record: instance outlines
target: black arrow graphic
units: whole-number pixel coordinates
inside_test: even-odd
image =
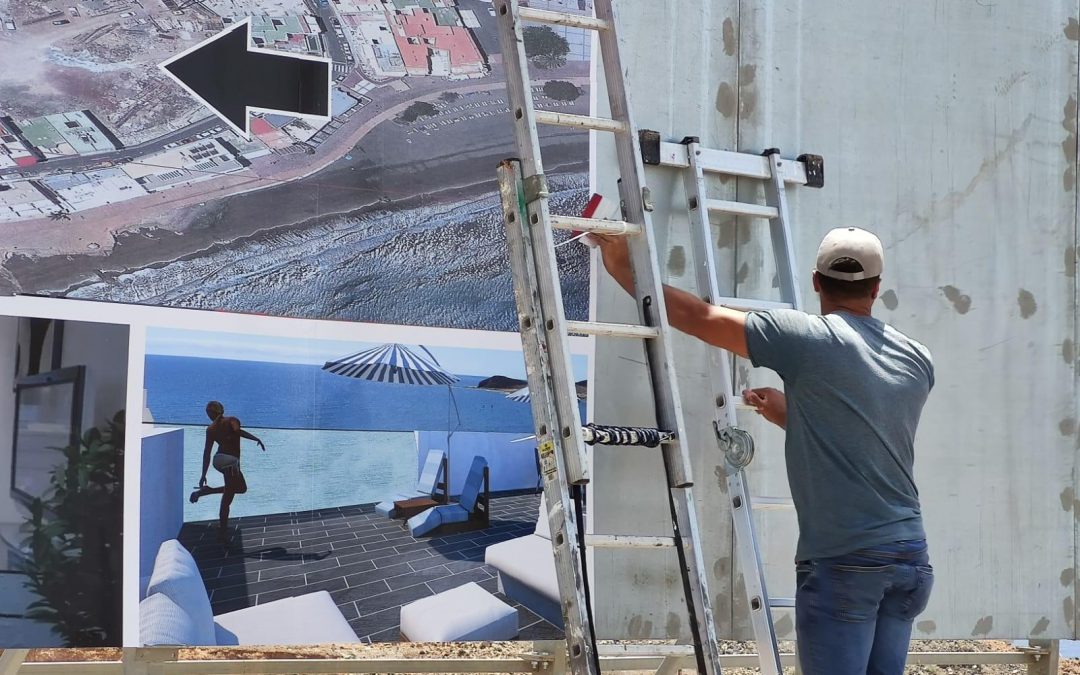
[[[176,81],[237,131],[249,138],[250,111],[269,112],[319,118],[329,122],[330,108],[330,60],[324,58],[290,54],[250,47],[250,18],[246,18],[196,46],[162,63],[160,67]]]

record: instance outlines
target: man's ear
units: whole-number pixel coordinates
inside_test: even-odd
[[[877,300],[880,290],[881,281],[880,277],[874,285],[871,296],[871,300]]]
[[[816,270],[812,274],[813,289],[816,293],[820,293],[821,289],[819,279],[819,274]]]

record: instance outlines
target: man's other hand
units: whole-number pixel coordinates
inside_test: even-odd
[[[630,256],[627,238],[623,236],[618,236],[592,233],[587,236],[586,242],[599,246],[605,268],[610,275],[628,292],[633,293],[633,277],[630,262]]]
[[[756,412],[767,420],[783,428],[786,424],[786,398],[784,393],[774,388],[765,387],[763,388],[748,389],[743,392],[744,399],[748,405],[754,407]]]

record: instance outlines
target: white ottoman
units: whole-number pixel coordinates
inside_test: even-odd
[[[416,642],[444,642],[488,640],[493,641],[514,639],[518,633],[518,612],[473,582],[463,585],[403,606],[400,610],[400,630],[404,639]]]

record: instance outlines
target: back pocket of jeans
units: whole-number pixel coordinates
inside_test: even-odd
[[[910,592],[902,604],[902,618],[911,621],[926,609],[932,592],[934,581],[933,567],[929,565],[920,565],[915,567],[916,575],[915,588]]]
[[[829,564],[829,573],[834,593],[832,609],[835,617],[840,620],[859,622],[874,619],[877,615],[879,607],[893,574],[893,565],[869,566],[838,564]]]

